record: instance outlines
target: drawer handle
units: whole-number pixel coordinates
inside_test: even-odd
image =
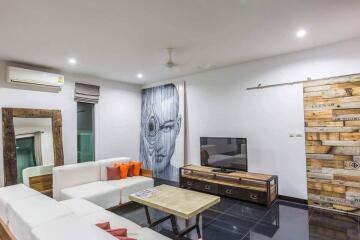
[[[187,185],[190,186],[194,185],[193,184],[192,182],[188,181],[187,180]]]
[[[258,199],[258,195],[252,194],[250,194],[250,198],[254,200],[257,200]]]
[[[230,194],[231,195],[232,194],[232,190],[227,189],[225,190],[226,194]]]
[[[205,187],[205,190],[210,190],[211,186],[210,188],[210,185],[205,185],[204,189]]]

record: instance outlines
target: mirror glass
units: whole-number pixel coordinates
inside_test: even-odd
[[[15,117],[13,118],[16,143],[16,151],[17,173],[17,183],[26,183],[29,174],[36,172],[40,172],[51,168],[54,164],[54,151],[52,127],[52,118],[21,118]]]

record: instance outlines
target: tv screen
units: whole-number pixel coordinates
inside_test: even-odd
[[[201,166],[208,166],[217,168],[237,170],[243,171],[247,171],[247,138],[231,138],[209,137],[200,137],[200,148]]]

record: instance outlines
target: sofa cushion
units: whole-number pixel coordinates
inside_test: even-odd
[[[118,165],[116,164],[115,163],[115,167],[118,166],[120,170],[120,178],[122,179],[126,179],[128,176],[129,167],[129,163],[122,163]]]
[[[14,201],[22,200],[36,195],[40,195],[42,194],[32,189],[27,187],[23,184],[18,184],[16,185],[9,186],[1,188],[0,189],[0,219],[5,223],[9,222],[8,221],[8,211],[9,203],[16,202]]]
[[[96,226],[104,230],[108,230],[111,229],[110,224],[110,223],[108,220],[107,222],[95,224]]]
[[[140,174],[142,163],[139,161],[131,160],[130,163],[134,165],[133,175],[135,176],[139,176]]]
[[[86,215],[92,213],[93,213],[104,210],[103,208],[95,204],[84,199],[79,198],[75,198],[73,199],[65,200],[58,202],[61,204],[65,206],[72,211],[75,215],[80,216]]]
[[[118,205],[120,202],[120,189],[114,186],[112,186],[100,181],[89,183],[67,188],[61,190],[61,199],[83,198],[97,205],[106,209]]]
[[[101,180],[104,181],[108,180],[107,179],[107,174],[106,167],[111,166],[112,166],[117,162],[122,163],[129,162],[130,158],[128,157],[116,157],[118,158],[113,158],[101,160],[96,161],[96,163],[98,163],[100,167]]]
[[[85,163],[81,163],[61,166],[53,168],[53,197],[57,200],[63,200],[60,193],[62,189],[93,182],[100,181],[100,165],[95,162],[87,162]]]
[[[133,176],[135,177],[130,177],[126,179],[107,181],[103,182],[110,186],[116,187],[116,188],[120,189],[120,197],[121,195],[120,203],[126,203],[130,201],[128,198],[129,195],[145,189],[150,188],[154,186],[154,180],[151,178],[140,176]]]
[[[141,228],[140,226],[133,222],[127,219],[109,211],[105,210],[103,210],[103,211],[90,214],[83,216],[82,219],[94,225],[101,222],[105,222],[109,221],[110,223],[110,227],[114,229],[115,228],[126,228],[129,237],[134,237],[138,234],[137,233]]]
[[[134,171],[135,165],[133,163],[129,163],[128,176],[129,177],[133,177],[134,175]]]
[[[133,237],[139,240],[171,240],[171,239],[151,229],[147,228],[142,228],[137,232],[136,236],[134,235]]]
[[[111,167],[106,167],[107,173],[107,180],[119,180],[120,178],[120,171],[119,167],[113,167],[109,166]]]
[[[117,238],[108,233],[92,224],[90,224],[79,217],[71,215],[46,223],[39,227],[33,229],[31,233],[33,240],[94,240],[116,240]]]
[[[127,235],[127,229],[125,228],[112,228],[105,230],[112,235],[116,237],[126,237]]]
[[[30,239],[30,233],[32,229],[50,221],[72,214],[70,210],[63,205],[60,204],[55,200],[44,195],[40,194],[27,198],[23,200],[16,201],[9,204],[9,208],[8,217],[9,221],[8,225],[10,229],[17,239],[26,240]]]

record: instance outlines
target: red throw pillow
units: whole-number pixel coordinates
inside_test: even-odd
[[[127,178],[128,174],[129,164],[127,163],[124,163],[120,164],[120,178],[123,179]]]
[[[119,162],[115,162],[113,166],[114,167],[119,169],[119,178],[121,178],[120,167],[121,164]]]
[[[106,167],[107,171],[107,180],[119,180],[120,178],[120,171],[119,167]]]
[[[133,163],[129,163],[128,176],[129,177],[133,177],[134,175],[134,171],[135,165]]]
[[[110,229],[106,230],[107,232],[116,237],[127,237],[127,229],[125,228],[119,228],[115,229]]]
[[[100,223],[96,224],[96,226],[104,230],[109,230],[110,228],[110,223],[108,222],[103,222],[105,223]]]
[[[119,240],[138,240],[136,239],[127,237],[117,236],[115,237]]]
[[[134,176],[138,176],[140,175],[141,167],[142,163],[139,161],[135,161],[133,160],[129,162],[132,164],[134,164],[134,169],[133,174]]]

